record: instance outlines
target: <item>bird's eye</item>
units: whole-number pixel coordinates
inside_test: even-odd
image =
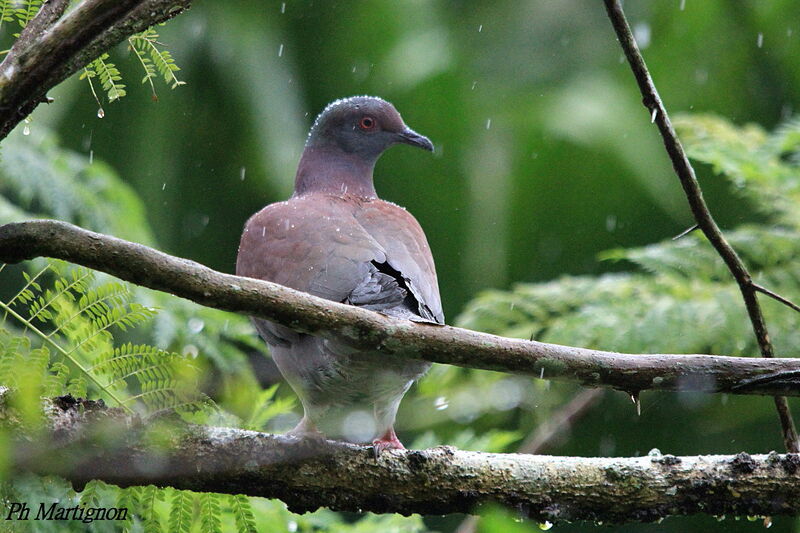
[[[365,116],[360,119],[359,123],[359,127],[363,130],[367,130],[367,131],[371,130],[375,128],[376,122],[373,118],[368,116]]]

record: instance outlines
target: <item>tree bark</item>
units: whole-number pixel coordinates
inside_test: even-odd
[[[379,351],[389,357],[414,358],[466,367],[525,374],[541,378],[571,381],[590,387],[609,387],[635,394],[644,390],[693,391],[767,395],[782,394],[800,396],[800,359],[784,358],[767,359],[703,355],[649,354],[624,354],[501,337],[453,327],[424,324],[388,317],[375,312],[322,299],[269,282],[220,273],[192,261],[171,256],[142,245],[85,230],[64,222],[41,220],[0,226],[0,261],[15,262],[40,256],[59,258],[102,271],[139,285],[171,293],[210,307],[265,318],[298,331],[344,342],[358,350]]]
[[[432,514],[469,513],[484,504],[497,503],[517,509],[522,515],[541,521],[587,520],[608,523],[657,520],[662,517],[702,512],[717,515],[796,515],[800,513],[800,456],[793,454],[676,457],[653,452],[642,458],[586,458],[468,452],[444,446],[420,451],[387,451],[376,459],[370,447],[331,441],[302,439],[228,428],[189,425],[173,420],[144,422],[119,410],[66,396],[47,403],[47,431],[13,449],[11,469],[46,475],[58,475],[72,481],[78,489],[92,478],[121,486],[152,484],[196,491],[241,494],[282,499],[293,512],[307,512],[324,506],[336,510]]]

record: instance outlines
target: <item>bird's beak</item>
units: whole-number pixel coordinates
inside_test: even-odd
[[[406,129],[398,133],[398,141],[407,144],[421,148],[433,152],[434,150],[434,146],[428,138],[417,133],[406,126]]]

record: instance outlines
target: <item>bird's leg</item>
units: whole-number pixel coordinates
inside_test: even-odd
[[[298,425],[287,433],[287,435],[294,436],[300,438],[304,438],[316,440],[324,440],[325,437],[319,430],[311,419],[304,415]]]
[[[393,426],[390,426],[388,430],[380,437],[374,440],[373,441],[373,449],[376,460],[384,450],[391,449],[405,450],[404,445],[399,440],[395,433]]]

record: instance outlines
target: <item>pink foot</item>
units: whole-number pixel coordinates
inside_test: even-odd
[[[381,453],[385,450],[392,449],[405,450],[405,448],[396,435],[393,427],[390,427],[384,435],[373,441],[373,449],[376,460],[379,458]]]

